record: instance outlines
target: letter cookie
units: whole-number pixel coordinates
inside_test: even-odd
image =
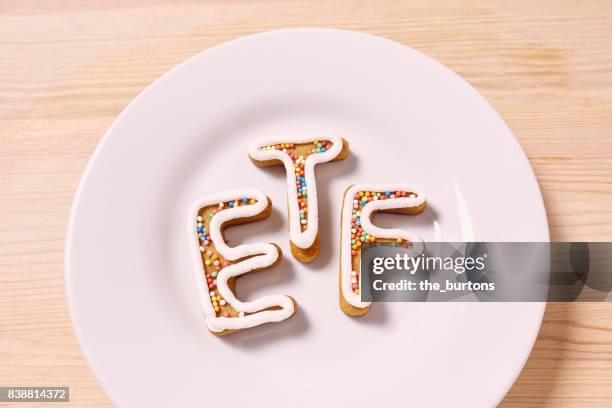
[[[315,259],[319,251],[318,208],[316,184],[314,170],[316,164],[345,159],[349,152],[348,142],[339,137],[322,134],[259,140],[252,144],[249,150],[249,155],[254,164],[261,167],[266,167],[283,164],[286,170],[289,222],[290,244],[293,256],[301,262],[309,262]]]
[[[275,244],[261,243],[230,247],[226,244],[223,234],[224,229],[231,226],[257,221],[268,217],[271,211],[271,200],[260,191],[252,189],[244,189],[215,194],[204,198],[194,207],[189,216],[188,224],[196,274],[196,280],[208,328],[214,335],[223,335],[269,322],[278,322],[293,316],[295,309],[295,302],[291,297],[279,295],[266,296],[250,302],[242,302],[235,297],[235,281],[239,276],[271,267],[278,263],[282,254]]]
[[[424,193],[418,188],[410,185],[385,183],[372,185],[353,185],[346,190],[343,201],[341,217],[341,255],[340,260],[339,295],[340,307],[347,315],[356,316],[366,315],[369,310],[370,302],[362,302],[360,296],[360,288],[361,272],[360,267],[361,249],[374,243],[394,242],[398,245],[411,247],[420,246],[419,253],[424,249],[422,240],[401,229],[383,229],[372,224],[373,218],[377,212],[382,212],[415,215],[423,212],[426,206],[426,199]]]

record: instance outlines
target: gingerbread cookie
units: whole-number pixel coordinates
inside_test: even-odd
[[[372,224],[373,218],[377,212],[382,212],[415,215],[423,212],[426,206],[426,199],[424,193],[417,187],[404,184],[391,183],[368,185],[353,185],[346,190],[343,201],[341,217],[341,248],[339,286],[339,297],[341,309],[348,315],[355,316],[365,315],[369,311],[370,303],[361,301],[360,292],[361,271],[360,266],[362,249],[375,243],[392,243],[396,245],[414,248],[415,252],[422,253],[424,248],[422,240],[401,229],[383,229]]]
[[[270,268],[278,263],[282,254],[277,245],[265,243],[247,244],[229,248],[222,234],[225,228],[267,218],[271,211],[271,200],[259,191],[252,189],[244,189],[210,195],[198,202],[189,215],[189,232],[192,245],[197,284],[208,328],[213,334],[222,335],[270,322],[278,322],[293,316],[295,309],[295,302],[291,297],[279,295],[266,296],[252,301],[244,302],[237,299],[235,293],[235,280],[244,274]]]
[[[290,238],[291,250],[294,257],[303,262],[309,262],[315,259],[319,251],[318,208],[316,184],[314,170],[316,164],[344,159],[348,155],[349,149],[347,141],[339,137],[321,134],[257,140],[250,146],[249,155],[254,164],[261,167],[267,167],[282,164],[286,171]]]

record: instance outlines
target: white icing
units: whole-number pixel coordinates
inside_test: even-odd
[[[280,255],[276,246],[267,243],[247,244],[231,247],[226,244],[221,229],[223,224],[233,219],[256,216],[265,210],[268,205],[268,198],[261,192],[254,189],[242,189],[209,195],[194,205],[189,213],[188,222],[189,240],[193,256],[196,281],[208,328],[215,333],[230,329],[245,329],[269,322],[278,322],[288,318],[294,313],[294,304],[289,296],[277,295],[265,296],[254,301],[244,302],[237,299],[227,284],[230,277],[236,277],[260,268],[267,268],[277,261]],[[201,208],[213,205],[218,206],[220,202],[240,200],[244,197],[254,198],[256,203],[230,208],[226,207],[221,211],[217,212],[211,219],[209,227],[210,239],[214,244],[217,252],[224,258],[230,261],[235,261],[248,256],[252,257],[228,266],[220,270],[217,276],[217,291],[228,304],[239,313],[239,317],[217,317],[210,299],[212,290],[210,290],[205,279],[200,248],[200,244],[196,239],[197,235],[195,231],[198,213]],[[276,310],[264,310],[272,307],[280,307]]]
[[[306,249],[312,246],[316,238],[318,230],[318,205],[316,184],[314,170],[316,164],[332,161],[340,154],[343,148],[342,138],[324,133],[315,133],[306,135],[258,139],[249,147],[249,156],[258,161],[278,160],[282,161],[286,171],[289,218],[289,230],[291,242],[299,248]],[[294,164],[289,154],[280,150],[260,150],[260,147],[284,143],[311,143],[317,140],[327,140],[333,144],[331,148],[325,152],[311,154],[305,159],[304,176],[307,185],[308,211],[306,217],[306,227],[303,232],[300,223]]]
[[[398,191],[414,193],[415,197],[404,197],[370,201],[361,208],[360,219],[362,228],[366,233],[378,238],[394,239],[401,238],[412,243],[415,253],[421,253],[424,248],[423,240],[402,229],[385,229],[371,224],[371,215],[378,211],[394,209],[418,207],[426,201],[425,193],[418,187],[405,184],[387,183],[369,185],[365,184],[351,186],[345,193],[342,211],[341,238],[341,289],[344,299],[351,305],[358,308],[367,308],[371,302],[362,302],[360,296],[354,293],[352,287],[352,277],[351,226],[353,206],[353,201],[355,194],[366,191],[383,193],[389,191],[393,192]]]

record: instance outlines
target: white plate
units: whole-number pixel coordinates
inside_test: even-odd
[[[66,284],[72,316],[80,346],[102,386],[116,405],[127,407],[379,406],[492,407],[502,399],[525,363],[538,331],[545,306],[539,303],[483,304],[375,304],[367,317],[358,319],[346,317],[338,308],[339,216],[343,189],[355,182],[401,181],[421,185],[429,194],[430,210],[418,217],[385,216],[380,223],[409,227],[427,239],[434,239],[434,223],[443,240],[547,241],[548,235],[546,216],[538,185],[523,151],[501,118],[472,87],[442,65],[412,49],[382,38],[353,32],[323,29],[295,29],[260,34],[236,40],[199,54],[169,72],[139,95],[122,113],[101,142],[87,168],[76,197],[66,246]],[[203,195],[244,186],[259,188],[273,199],[274,209],[271,219],[227,230],[231,242],[279,242],[286,256],[280,266],[241,279],[238,295],[250,298],[264,294],[291,294],[299,303],[298,313],[286,322],[261,326],[220,339],[207,332],[194,281],[184,219],[191,204]],[[317,167],[321,220],[321,255],[312,265],[302,265],[292,259],[288,246],[284,176],[281,168],[258,169],[248,161],[246,146],[254,137],[322,131],[340,134],[351,142],[351,156],[343,161]]]

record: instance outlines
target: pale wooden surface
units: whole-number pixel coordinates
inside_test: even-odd
[[[136,1],[90,2],[86,9],[76,1],[0,1],[0,385],[70,385],[73,407],[110,406],[78,349],[67,310],[63,284],[63,240],[69,209],[80,175],[93,149],[114,118],[137,93],[170,68],[203,49],[246,34],[291,26],[325,26],[358,30],[385,36],[416,48],[441,61],[467,79],[494,105],[516,134],[536,171],[546,203],[553,240],[612,240],[612,2],[553,2],[444,2],[432,4],[425,0],[408,2],[380,1],[355,2],[333,1],[296,2],[274,1],[148,2],[147,7]],[[503,407],[612,407],[612,307],[608,304],[550,304],[539,337],[525,369],[503,403]]]

